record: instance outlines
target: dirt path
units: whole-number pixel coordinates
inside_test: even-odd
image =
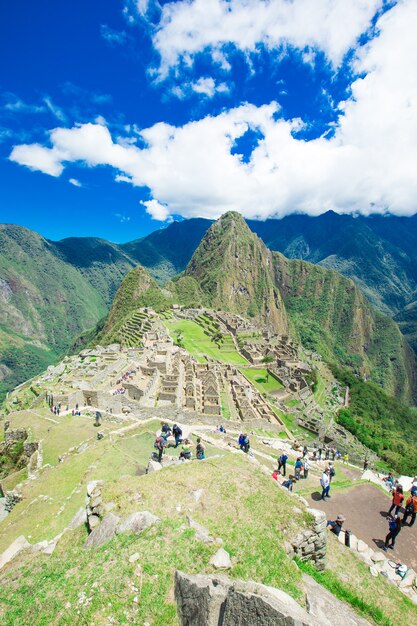
[[[381,549],[388,531],[387,513],[391,503],[391,499],[383,494],[380,490],[372,485],[365,484],[353,487],[331,495],[331,499],[326,501],[320,500],[321,493],[315,490],[307,499],[312,506],[326,512],[328,519],[335,519],[338,514],[342,514],[346,517],[345,528],[350,530],[359,538],[366,542],[373,550]],[[401,561],[417,571],[417,523],[411,528],[405,525],[397,538],[395,550],[387,550],[392,559]]]

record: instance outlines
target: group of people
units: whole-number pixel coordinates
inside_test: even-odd
[[[241,433],[239,436],[238,440],[238,444],[240,448],[240,449],[246,453],[248,453],[250,448],[250,441],[248,436],[247,433]]]
[[[410,517],[409,527],[413,526],[415,522],[417,514],[417,481],[415,478],[411,487],[410,495],[404,503],[405,498],[402,485],[393,479],[390,473],[385,479],[387,485],[392,484],[392,503],[388,513],[387,519],[389,526],[389,530],[384,543],[384,548],[385,552],[389,548],[394,549],[396,540],[403,527],[407,524],[408,517]],[[404,505],[404,511],[402,519],[400,514]]]
[[[154,447],[157,451],[158,456],[158,460],[161,464],[165,448],[169,446],[168,438],[173,436],[175,443],[170,444],[174,448],[178,448],[179,445],[183,446],[178,457],[182,460],[191,460],[193,443],[189,438],[183,438],[183,433],[181,427],[175,423],[172,428],[167,422],[161,421],[161,433],[155,438]],[[205,450],[204,445],[201,440],[201,438],[196,438],[196,446],[195,455],[198,460],[201,460],[205,459]]]

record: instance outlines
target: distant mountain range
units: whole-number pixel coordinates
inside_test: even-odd
[[[185,270],[189,279],[192,272],[187,267],[211,224],[210,220],[196,218],[172,224],[141,239],[119,245],[97,238],[71,238],[56,242],[49,241],[26,228],[12,225],[0,225],[0,396],[15,385],[35,374],[64,353],[77,336],[96,325],[107,313],[116,291],[127,272],[141,263],[158,283],[164,283]],[[259,236],[270,250],[278,251],[290,259],[300,259],[334,270],[352,280],[380,312],[395,318],[413,347],[417,351],[417,216],[411,218],[388,216],[353,217],[329,212],[317,217],[294,215],[279,220],[247,221],[249,228]],[[292,285],[281,285],[276,304],[279,311],[279,298],[284,298],[287,309],[292,310],[290,299],[308,264],[284,267],[289,261],[278,256],[273,265],[283,276],[292,277]],[[219,247],[217,260],[213,257],[210,262],[214,274],[214,262],[218,271],[233,262],[236,272],[240,266],[238,257],[223,257],[223,252]],[[190,291],[191,282],[176,281],[176,290],[181,289],[183,300]],[[276,287],[265,282],[266,273],[259,267],[265,292],[271,295]],[[381,315],[379,324],[386,325],[386,334],[395,335],[397,327],[389,325]],[[324,285],[330,274],[321,275],[317,269],[315,278]],[[205,277],[202,281],[206,299],[211,287]],[[255,308],[262,298],[252,298]],[[308,319],[308,310],[298,317]],[[213,303],[223,299],[216,293]],[[311,288],[303,284],[304,293]],[[319,290],[313,297],[320,299]],[[365,343],[364,354],[370,349]],[[327,327],[332,337],[337,336]],[[329,285],[330,294],[335,285]]]

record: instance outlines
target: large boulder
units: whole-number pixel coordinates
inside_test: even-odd
[[[254,583],[239,581],[232,581],[223,576],[189,575],[177,571],[175,575],[175,594],[181,626],[244,626],[309,626],[313,624],[318,625],[292,598],[282,591]]]
[[[116,530],[120,521],[120,518],[112,513],[107,513],[100,524],[93,530],[87,538],[84,544],[84,547],[98,547],[102,545],[112,539],[116,532]]]
[[[320,626],[371,626],[368,621],[358,616],[351,607],[339,600],[312,578],[303,574],[303,580],[306,593],[307,605],[307,609],[311,617],[316,619],[316,623],[320,624]]]
[[[137,535],[144,531],[147,527],[148,528],[161,520],[159,518],[148,511],[138,512],[132,513],[129,517],[122,521],[117,529],[117,533],[129,532]]]

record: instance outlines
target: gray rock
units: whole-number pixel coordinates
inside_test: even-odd
[[[4,551],[0,557],[0,570],[9,562],[20,552],[25,549],[29,548],[31,544],[29,543],[23,535],[21,535]]]
[[[282,591],[251,582],[233,581],[221,576],[189,575],[176,571],[175,576],[175,594],[181,626],[248,626],[308,626],[319,626],[292,598]]]
[[[162,469],[162,465],[158,462],[153,460],[149,460],[147,468],[147,472],[148,474],[153,472],[158,471]]]
[[[73,530],[86,523],[87,521],[86,511],[84,508],[80,508],[75,515],[68,526],[68,529]]]
[[[316,623],[322,626],[371,626],[368,621],[358,616],[350,606],[339,600],[322,586],[309,576],[303,575],[304,586],[306,591],[307,605],[307,609],[311,617],[316,619]]]
[[[187,516],[187,520],[189,524],[190,528],[195,529],[195,538],[199,541],[209,544],[214,543],[213,539],[210,535],[208,530],[204,527],[198,523],[193,520],[190,516]]]
[[[117,529],[117,533],[130,532],[138,535],[144,530],[149,527],[160,521],[158,517],[147,511],[143,511],[141,512],[136,512],[131,514],[128,518],[121,522]]]
[[[92,480],[94,481],[89,481],[87,484],[87,494],[88,496],[92,496],[93,493],[97,486],[102,486],[104,483],[104,481],[100,480]]]
[[[210,558],[210,564],[217,569],[230,569],[232,566],[232,564],[229,553],[222,548],[221,548]]]
[[[99,525],[93,530],[84,543],[84,547],[97,547],[102,545],[112,539],[116,532],[117,527],[120,521],[120,518],[112,513],[107,513],[100,525]]]

